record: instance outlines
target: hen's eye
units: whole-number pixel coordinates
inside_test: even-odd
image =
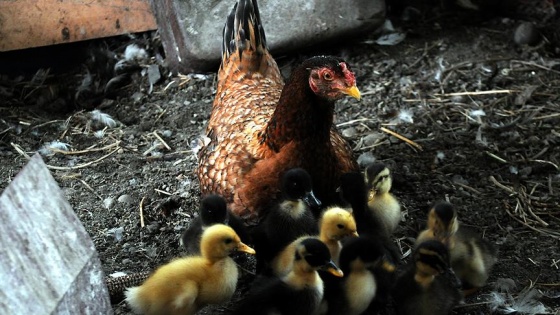
[[[323,79],[329,81],[333,80],[333,75],[329,72],[324,72],[323,75]]]

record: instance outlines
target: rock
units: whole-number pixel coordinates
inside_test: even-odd
[[[330,40],[341,39],[373,31],[385,21],[385,0],[360,0],[343,2],[331,0],[318,0],[300,1],[292,0],[280,1],[260,0],[258,5],[269,48],[275,54],[284,53]],[[191,72],[216,71],[221,57],[222,31],[227,17],[235,2],[231,0],[151,0],[157,19],[168,64],[173,72]]]
[[[122,194],[124,195],[119,196],[117,200],[118,202],[127,204],[131,204],[133,203],[133,199],[130,195],[126,194]]]
[[[370,164],[374,163],[376,160],[376,159],[373,154],[373,153],[368,151],[368,152],[363,153],[358,157],[357,161],[361,168],[362,167],[363,168]]]
[[[115,200],[113,197],[108,197],[103,200],[104,207],[107,209],[111,209],[113,207]]]
[[[2,277],[0,284],[0,314],[113,314],[100,262],[93,243],[59,187],[39,155],[37,153],[17,176],[0,197],[0,247],[2,251],[0,258],[0,273]]]
[[[514,33],[514,42],[519,45],[524,45],[535,46],[540,42],[541,38],[540,32],[534,24],[530,22],[522,22],[516,29]]]

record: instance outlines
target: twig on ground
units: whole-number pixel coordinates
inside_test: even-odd
[[[154,189],[154,191],[155,191],[162,194],[169,196],[171,196],[174,194],[158,189]]]
[[[556,239],[560,239],[560,233],[549,229],[538,229],[524,222],[513,215],[509,209],[509,205],[505,202],[505,209],[508,215],[513,219],[524,226],[532,230],[542,234],[547,235]]]
[[[154,131],[153,134],[164,146],[168,151],[171,151],[171,149],[169,145],[161,138],[157,132],[158,131]]]
[[[437,94],[435,95],[442,96],[474,96],[478,95],[499,94],[510,94],[519,91],[513,90],[487,90],[489,91],[485,91],[461,92],[447,93]]]
[[[80,164],[70,167],[63,167],[46,164],[47,168],[57,170],[72,170],[84,168],[90,166],[99,162],[105,159],[115,153],[121,148],[117,146],[117,148],[105,155],[95,160],[86,163]],[[10,143],[18,153],[24,157],[29,160],[31,158],[28,154],[23,151],[20,146],[14,143]]]
[[[105,146],[100,148],[95,148],[87,149],[83,150],[71,151],[62,150],[54,148],[50,148],[49,150],[54,152],[59,153],[66,155],[75,155],[89,153],[93,152],[104,151],[108,149],[110,149],[116,146],[119,146],[120,142],[121,141],[116,141],[116,142]]]
[[[340,123],[336,125],[338,128],[343,126],[355,124],[355,123],[359,123],[369,121],[375,121],[374,119],[368,118],[358,118],[360,119],[351,120],[346,122]]]
[[[140,220],[141,228],[144,228],[145,224],[144,224],[143,207],[144,202],[146,198],[145,195],[141,200],[140,204],[139,205],[139,210]]]
[[[97,197],[102,201],[103,201],[103,198],[86,182],[82,179],[78,179],[81,183]]]
[[[511,60],[511,63],[518,63],[524,65],[535,67],[540,69],[552,72],[558,74],[560,74],[560,71],[555,70],[544,66],[542,65],[537,64],[533,62],[524,61],[520,60]]]
[[[486,154],[491,157],[502,163],[508,163],[507,160],[504,159],[488,151],[485,151]]]
[[[423,150],[422,146],[415,142],[393,131],[384,127],[380,127],[380,130],[393,136],[399,139],[416,148],[422,151]]]

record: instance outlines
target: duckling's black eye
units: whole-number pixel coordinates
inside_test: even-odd
[[[233,240],[232,238],[228,238],[226,239],[225,240],[225,244],[230,244],[234,241]]]
[[[344,225],[342,224],[337,224],[337,226],[339,229],[343,229],[344,227]]]

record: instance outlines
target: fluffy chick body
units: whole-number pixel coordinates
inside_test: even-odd
[[[273,277],[262,280],[261,285],[253,289],[233,314],[246,315],[309,315],[318,314],[324,291],[324,284],[317,271],[323,270],[339,277],[343,276],[342,271],[332,262],[327,246],[317,239],[312,237],[302,237],[292,251],[293,267],[288,274],[282,277]]]
[[[494,246],[469,229],[461,226],[457,218],[457,214],[452,205],[446,202],[437,202],[429,212],[428,219],[427,228],[420,233],[416,241],[417,245],[427,240],[435,239],[445,244],[448,248],[452,267],[457,276],[463,282],[463,288],[469,290],[464,293],[468,294],[472,290],[484,286],[489,276],[490,271],[497,260],[497,252]]]
[[[180,239],[180,245],[186,250],[187,254],[200,254],[200,242],[202,234],[207,228],[215,224],[223,224],[232,227],[244,243],[250,243],[250,239],[249,234],[242,220],[230,212],[227,208],[226,202],[224,198],[218,195],[208,195],[202,199],[199,209],[199,216],[192,220],[187,229],[185,230]]]
[[[203,307],[209,304],[218,304],[228,301],[234,293],[238,278],[238,270],[234,260],[227,255],[235,251],[244,251],[248,253],[255,253],[252,249],[241,242],[234,230],[224,225],[218,224],[208,228],[202,235],[201,246],[202,256],[193,256],[176,259],[158,268],[141,286],[130,288],[125,292],[127,302],[136,313],[152,315],[161,314],[173,315],[177,314],[187,315],[194,314]]]
[[[356,224],[354,218],[350,212],[342,208],[336,207],[332,207],[324,211],[319,224],[320,228],[319,236],[314,236],[323,242],[328,248],[334,263],[338,265],[338,258],[342,249],[341,240],[346,237],[357,237]],[[293,268],[293,253],[296,247],[302,239],[310,236],[302,236],[291,243],[287,246],[276,256],[272,262],[272,268],[275,275],[280,277],[285,275]]]
[[[318,228],[317,221],[311,209],[312,206],[319,206],[320,202],[315,197],[313,193],[311,178],[307,172],[300,168],[295,168],[288,171],[282,175],[282,190],[284,196],[282,200],[271,208],[258,226],[253,229],[252,237],[257,253],[257,273],[269,272],[275,257],[281,253],[283,249],[300,236],[313,235],[318,234]]]
[[[384,250],[380,243],[367,237],[359,237],[345,241],[344,246],[340,255],[340,267],[344,273],[344,277],[340,279],[336,279],[326,282],[327,285],[325,293],[328,306],[328,315],[336,315],[340,314],[353,315],[374,313],[378,304],[373,304],[380,290],[389,290],[389,283],[385,283],[386,279],[377,275],[375,271],[382,269],[392,275],[394,271],[394,266],[386,260]]]
[[[368,199],[368,208],[382,223],[387,234],[392,234],[399,224],[402,217],[401,208],[400,204],[394,195],[390,193],[392,185],[392,179],[390,171],[383,163],[374,163],[366,167],[364,174],[364,179],[369,190]]]
[[[449,254],[444,244],[434,240],[430,240],[422,243],[416,248],[413,259],[402,274],[398,276],[393,292],[393,297],[395,301],[396,314],[401,315],[445,315],[450,314],[453,307],[459,303],[462,299],[462,295],[459,289],[460,283],[451,270],[449,264]]]

